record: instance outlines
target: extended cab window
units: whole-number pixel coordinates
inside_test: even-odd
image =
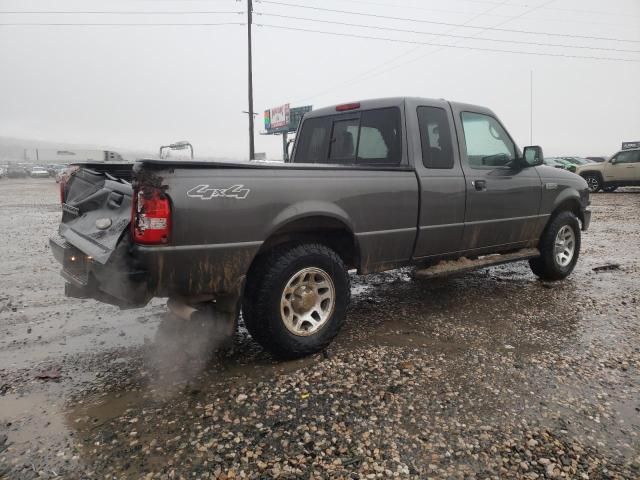
[[[299,136],[299,141],[295,152],[294,163],[324,163],[392,166],[401,164],[402,152],[401,120],[400,109],[393,107],[324,117],[312,118],[304,121]]]
[[[357,153],[357,164],[384,165],[396,165],[400,164],[402,151],[401,147],[402,143],[400,125],[400,112],[398,108],[386,108],[382,109],[365,111],[361,114],[360,131]]]
[[[466,146],[468,163],[471,168],[486,168],[504,166],[510,163],[516,157],[515,150],[515,146],[504,129],[496,119],[488,115],[469,112],[462,112],[461,116],[463,127]]]
[[[329,143],[329,138],[331,131],[332,123],[328,117],[323,118],[315,118],[309,119],[303,122],[299,143],[296,148],[295,157],[297,163],[325,163],[327,158]]]
[[[425,167],[431,169],[452,169],[454,165],[452,143],[449,124],[445,110],[440,107],[417,107],[417,112],[421,139],[422,151],[422,159]]]

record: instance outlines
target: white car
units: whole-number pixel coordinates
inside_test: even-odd
[[[633,148],[620,151],[604,162],[585,165],[577,167],[576,173],[583,177],[588,183],[589,189],[592,193],[602,190],[606,192],[614,192],[618,187],[625,186],[640,186],[640,148]]]
[[[33,178],[47,178],[50,176],[48,171],[45,169],[41,167],[33,167],[30,172],[30,176]]]

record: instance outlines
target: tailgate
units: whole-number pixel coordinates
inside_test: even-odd
[[[62,206],[63,210],[62,222],[59,227],[59,234],[69,243],[100,264],[106,264],[114,251],[123,233],[130,223],[132,198],[133,190],[131,184],[124,180],[115,178],[107,172],[100,172],[87,168],[82,168],[72,175],[66,187],[65,201]]]

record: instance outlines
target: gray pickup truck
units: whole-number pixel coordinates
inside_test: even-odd
[[[445,101],[416,98],[392,98],[363,101],[324,108],[305,115],[288,163],[140,160],[133,164],[82,164],[61,188],[63,214],[58,233],[49,241],[55,256],[61,264],[68,297],[92,298],[126,308],[144,307],[152,297],[169,297],[169,308],[181,318],[209,311],[213,318],[234,328],[240,312],[251,335],[268,350],[281,357],[303,356],[325,348],[342,327],[350,297],[349,269],[365,274],[414,265],[416,276],[426,277],[519,260],[528,260],[534,274],[546,280],[561,280],[571,273],[579,257],[581,233],[590,224],[589,193],[585,180],[572,173],[544,166],[541,147],[526,147],[522,153],[494,113],[483,107]]]

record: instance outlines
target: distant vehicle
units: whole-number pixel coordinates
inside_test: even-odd
[[[557,157],[545,157],[543,163],[546,165],[561,169],[575,172],[575,166],[569,162],[561,158]]]
[[[585,158],[579,157],[568,157],[562,156],[564,157],[558,157],[558,161],[559,160],[567,164],[567,170],[575,173],[578,166],[588,165],[590,164],[597,163],[592,161]]]
[[[577,168],[577,173],[586,180],[592,193],[602,190],[606,192],[612,192],[621,186],[640,186],[640,148],[621,150],[605,162],[586,165]]]
[[[45,167],[51,177],[55,177],[59,170],[66,168],[66,165],[62,164],[49,164]]]
[[[31,178],[47,178],[51,175],[49,173],[45,168],[41,167],[35,167],[33,168],[32,168],[29,174]]]
[[[5,169],[2,167],[0,167],[0,179],[4,177],[6,173]]]
[[[586,158],[580,157],[571,157],[563,156],[558,158],[560,158],[560,159],[570,163],[573,165],[578,166],[587,165],[595,162]]]
[[[10,178],[23,178],[27,176],[27,172],[23,167],[16,165],[9,165],[7,169],[7,177]]]
[[[606,157],[596,156],[593,156],[589,157],[584,157],[587,159],[597,163],[601,163],[606,161]]]

